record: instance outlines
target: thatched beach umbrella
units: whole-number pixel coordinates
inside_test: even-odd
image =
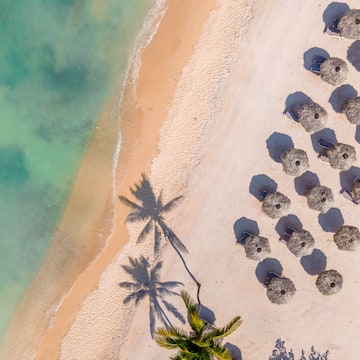
[[[340,19],[338,23],[337,28],[339,29],[341,36],[345,37],[346,38],[359,40],[360,38],[360,10],[354,9],[352,9],[345,13]]]
[[[297,113],[299,122],[304,128],[307,132],[311,133],[316,132],[322,129],[326,126],[328,115],[325,109],[318,104],[314,102],[309,102],[296,107],[295,112]]]
[[[355,160],[356,162],[356,151],[354,147],[350,145],[338,143],[330,149],[325,152],[330,162],[330,166],[336,169],[343,170],[348,170],[352,165]]]
[[[351,192],[352,196],[354,200],[357,204],[360,204],[360,181],[355,181],[357,182],[354,182]]]
[[[325,60],[320,66],[320,75],[323,80],[335,86],[339,85],[345,81],[347,76],[348,68],[346,62],[339,58],[332,57]]]
[[[269,253],[271,252],[269,240],[267,238],[255,235],[251,235],[246,238],[244,242],[244,246],[245,252],[247,257],[254,260],[261,261],[265,258],[266,258]]]
[[[312,209],[320,212],[321,213],[325,213],[332,207],[334,200],[333,194],[331,189],[324,186],[316,186],[310,190],[307,194],[307,200],[308,206]]]
[[[309,255],[313,251],[314,245],[314,239],[310,233],[308,231],[304,230],[299,230],[301,231],[294,231],[290,236],[286,243],[287,246],[291,253],[298,257]]]
[[[269,299],[272,303],[279,304],[285,304],[289,302],[293,296],[295,294],[296,290],[295,286],[291,280],[285,277],[273,277],[269,282],[267,286],[267,295]]]
[[[360,125],[360,97],[356,97],[349,100],[348,100],[343,109],[343,111],[345,114],[349,122],[353,124]]]
[[[358,228],[354,226],[344,225],[343,225],[335,232],[334,237],[334,241],[340,250],[353,251],[357,250],[360,244],[360,233]]]
[[[341,290],[343,282],[343,278],[341,274],[335,270],[326,270],[318,275],[316,282],[316,285],[320,292],[324,295],[330,295],[338,293]]]
[[[283,167],[284,172],[289,175],[294,176],[299,176],[305,172],[309,167],[309,161],[307,155],[305,151],[300,149],[288,149],[280,156]]]
[[[263,202],[262,206],[262,210],[270,217],[274,219],[277,218],[287,215],[291,203],[289,198],[279,192],[274,192],[276,193],[271,193],[266,195]]]

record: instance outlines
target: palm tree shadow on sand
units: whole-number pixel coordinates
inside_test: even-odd
[[[132,292],[123,300],[124,305],[134,300],[136,306],[143,298],[148,297],[149,301],[149,309],[150,331],[152,338],[155,331],[155,323],[157,318],[163,323],[165,327],[172,327],[172,324],[165,311],[164,308],[183,323],[185,323],[185,319],[177,309],[176,307],[164,299],[164,295],[174,295],[179,296],[179,294],[171,290],[184,284],[180,282],[175,281],[159,282],[159,273],[162,266],[162,261],[158,262],[152,267],[146,258],[140,255],[140,258],[136,259],[129,257],[129,261],[130,265],[122,265],[122,267],[126,273],[130,275],[134,282],[129,282],[127,281],[119,283],[120,287],[128,290]]]
[[[200,304],[200,289],[201,285],[197,280],[188,267],[181,253],[182,252],[188,252],[185,246],[171,228],[167,226],[164,217],[164,215],[176,207],[183,198],[183,196],[179,196],[164,204],[162,197],[162,190],[157,198],[148,178],[142,173],[142,178],[139,184],[135,184],[134,188],[130,188],[131,193],[140,204],[138,204],[128,199],[124,196],[119,196],[120,201],[131,209],[130,213],[127,217],[126,221],[132,223],[142,221],[147,221],[147,222],[137,239],[137,243],[144,241],[145,237],[152,231],[154,231],[154,255],[159,255],[161,241],[162,237],[166,239],[174,249],[180,258],[187,272],[197,286],[197,299]]]
[[[276,340],[275,347],[273,351],[271,357],[270,355],[269,360],[295,360],[295,357],[293,352],[292,349],[287,349],[285,345],[285,341],[284,341],[279,338],[279,339]],[[306,357],[305,352],[304,350],[301,350],[302,354],[299,360],[328,360],[328,356],[329,352],[328,350],[324,353],[322,354],[318,352],[314,349],[314,346],[312,346],[308,357]]]

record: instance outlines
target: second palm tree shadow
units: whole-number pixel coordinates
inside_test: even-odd
[[[183,323],[186,323],[184,318],[174,305],[165,300],[164,295],[172,296],[173,295],[179,296],[180,295],[172,290],[175,288],[184,284],[183,283],[176,281],[161,282],[159,273],[162,266],[162,261],[158,262],[153,266],[151,266],[148,260],[142,256],[137,259],[129,257],[129,265],[122,265],[122,267],[127,274],[131,276],[133,282],[126,281],[119,284],[119,286],[132,292],[122,301],[126,304],[132,301],[137,305],[141,300],[148,297],[150,305],[149,310],[150,332],[152,337],[155,330],[156,317],[167,327],[172,327],[172,323],[166,313],[165,309]]]

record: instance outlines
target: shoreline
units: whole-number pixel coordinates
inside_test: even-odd
[[[190,1],[181,0],[170,3],[156,33],[141,54],[141,67],[138,74],[136,98],[133,98],[133,85],[130,80],[126,83],[121,109],[121,148],[117,160],[116,195],[127,194],[129,187],[139,180],[141,172],[149,172],[152,159],[156,156],[159,130],[163,123],[183,67],[185,66],[200,35],[203,23],[215,5],[207,1],[199,2],[195,5]],[[28,314],[30,304],[35,307],[39,300],[46,302],[39,292],[46,281],[65,284],[62,289],[70,289],[59,305],[53,304],[59,308],[48,311],[45,306],[39,307],[35,318],[41,319],[41,314],[48,313],[48,322],[51,326],[42,337],[34,358],[41,359],[56,358],[59,352],[60,342],[70,326],[81,303],[96,286],[99,277],[108,265],[127,242],[128,232],[124,219],[129,211],[115,201],[114,218],[115,225],[111,234],[112,211],[111,206],[112,178],[108,172],[114,170],[109,166],[111,158],[107,163],[97,162],[97,152],[110,139],[95,133],[82,163],[62,219],[58,227],[60,240],[64,239],[63,229],[75,231],[73,203],[79,208],[79,212],[83,212],[86,207],[88,194],[96,192],[99,199],[96,213],[92,218],[98,220],[97,224],[92,222],[82,233],[84,242],[80,246],[81,250],[85,251],[87,235],[91,234],[96,237],[100,234],[100,243],[87,259],[93,259],[97,252],[101,251],[100,255],[84,270],[77,264],[76,271],[72,272],[76,279],[74,284],[68,273],[64,282],[49,275],[55,273],[59,265],[52,263],[58,254],[59,248],[52,245],[39,273],[36,276],[29,291],[24,298],[16,317],[29,320],[34,318],[34,313]],[[37,331],[44,333],[44,322],[25,328],[21,326],[21,321],[15,320],[6,340],[7,349],[12,352],[12,359],[22,359],[23,354],[29,354],[33,345],[31,338]],[[103,126],[109,122],[109,117],[116,121],[116,98],[113,97],[102,112],[98,125],[98,134],[103,131]],[[96,186],[91,187],[86,180],[94,170],[94,158],[96,169],[102,168],[100,179]],[[16,328],[19,324],[22,328],[23,342],[16,337]],[[103,250],[104,242],[109,235],[107,246]],[[56,299],[61,298],[61,292],[57,292]],[[188,22],[181,22],[179,18],[186,18]],[[176,23],[173,33],[168,33]],[[102,176],[106,170],[109,176]],[[101,187],[103,194],[98,194]],[[107,135],[112,137],[111,130]]]

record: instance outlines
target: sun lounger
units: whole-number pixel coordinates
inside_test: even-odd
[[[278,277],[280,278],[282,276],[280,275],[270,271],[267,275],[266,279],[264,283],[264,287],[267,287],[272,279]]]
[[[283,113],[283,115],[290,119],[295,121],[298,122],[298,118],[299,118],[297,113],[294,111],[286,109]]]
[[[336,28],[333,26],[327,26],[324,32],[325,35],[333,37],[340,39],[341,37],[340,31]]]
[[[269,193],[268,191],[264,190],[262,191],[261,192],[261,199],[264,200],[265,198]]]
[[[360,176],[356,176],[353,181],[354,184],[360,182]]]
[[[254,235],[253,234],[249,232],[245,231],[244,230],[241,234],[240,238],[239,238],[238,242],[240,245],[244,245],[245,240],[250,236]]]
[[[316,55],[313,59],[312,63],[315,64],[322,64],[326,59],[326,58],[320,55]]]
[[[321,137],[318,143],[319,146],[327,150],[328,150],[334,147],[335,143],[334,143],[329,140],[322,138]]]
[[[352,202],[353,204],[358,205],[358,204],[354,199],[350,191],[349,191],[345,189],[340,192],[340,193],[344,198]]]
[[[320,65],[322,64],[316,63],[315,63],[311,65],[310,70],[312,72],[318,75],[320,74]]]

